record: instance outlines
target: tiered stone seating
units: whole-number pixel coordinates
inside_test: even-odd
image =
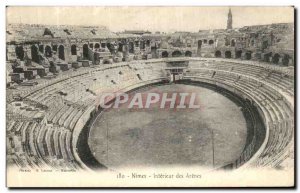
[[[273,89],[279,86],[275,84],[273,88],[268,84],[274,84],[274,82],[266,81],[266,78],[259,78],[259,74],[261,70],[250,70],[248,65],[248,71],[240,71],[235,67],[228,71],[224,71],[224,67],[214,63],[212,66],[203,64],[197,65],[193,64],[193,66],[201,67],[206,66],[203,68],[195,68],[197,69],[190,68],[185,76],[187,78],[200,78],[209,79],[209,76],[207,76],[207,69],[214,69],[216,73],[210,79],[211,80],[215,80],[219,82],[224,83],[238,89],[249,96],[250,96],[258,103],[265,113],[266,119],[268,122],[269,128],[269,138],[266,147],[260,156],[257,162],[257,165],[266,165],[273,166],[279,163],[282,158],[280,158],[287,150],[293,136],[293,125],[291,124],[293,121],[293,111],[287,103],[283,99],[284,97],[276,90]],[[289,78],[286,82],[293,84]],[[237,80],[237,75],[240,77]],[[198,72],[202,70],[204,72]],[[284,85],[283,88],[288,85]]]
[[[162,60],[142,62],[136,61],[129,63],[121,63],[90,68],[81,68],[76,72],[69,71],[63,72],[55,78],[45,83],[43,79],[39,80],[42,84],[30,87],[27,91],[17,88],[16,93],[20,93],[24,98],[24,102],[9,102],[7,110],[13,116],[21,116],[23,119],[12,119],[7,122],[8,159],[21,167],[32,167],[44,165],[56,168],[64,167],[69,168],[78,168],[77,160],[71,145],[73,140],[72,135],[78,121],[89,108],[95,106],[96,99],[105,92],[127,91],[133,88],[154,82],[158,82],[167,78],[163,71],[168,65]],[[267,68],[262,65],[239,62],[231,60],[197,59],[189,61],[189,67],[184,74],[184,78],[213,83],[221,83],[236,89],[251,98],[262,110],[265,116],[266,124],[269,131],[269,138],[265,147],[255,162],[256,165],[262,165],[273,166],[279,164],[285,156],[293,135],[294,126],[293,122],[294,116],[293,107],[286,95],[294,97],[294,83],[292,77],[276,70]],[[15,103],[22,103],[20,107]],[[39,121],[35,119],[41,117]]]

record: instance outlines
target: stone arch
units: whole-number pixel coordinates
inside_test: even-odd
[[[52,57],[52,50],[50,46],[48,45],[46,45],[45,48],[45,56],[48,57]]]
[[[221,56],[221,51],[217,50],[215,53],[215,57],[218,58],[222,57]]]
[[[169,54],[168,53],[167,51],[163,51],[162,54],[162,58],[167,58]]]
[[[145,41],[140,41],[140,49],[145,49]]]
[[[38,47],[36,45],[32,45],[31,48],[31,57],[33,62],[39,63],[40,62],[39,58]]]
[[[230,40],[227,38],[225,38],[225,46],[229,46],[230,44]]]
[[[280,56],[277,52],[275,55],[274,53],[274,56],[272,58],[272,63],[277,64],[278,64]]]
[[[111,53],[114,53],[115,49],[114,45],[111,43],[107,43],[107,47]]]
[[[15,52],[18,59],[23,60],[24,58],[24,54],[25,56],[23,46],[16,46],[15,48]]]
[[[135,47],[139,47],[140,43],[137,39],[134,43],[135,43]]]
[[[178,57],[182,56],[182,53],[180,51],[176,50],[177,51],[172,52],[172,57]]]
[[[39,45],[39,52],[45,53],[44,52],[44,46],[43,45]]]
[[[100,48],[100,44],[98,43],[96,43],[94,47],[95,49],[99,49]]]
[[[262,49],[264,49],[268,48],[269,44],[267,40],[263,41],[262,45]]]
[[[282,60],[282,64],[285,66],[288,66],[290,58],[290,56],[286,54],[285,53]]]
[[[71,55],[77,55],[77,48],[75,44],[71,45]]]
[[[129,53],[134,53],[134,43],[133,42],[129,42]]]
[[[61,44],[58,48],[59,56],[58,54],[59,59],[64,60],[65,60],[64,46],[62,45]]]
[[[202,44],[202,40],[198,40],[198,49],[201,49]]]
[[[157,46],[155,42],[154,46],[151,46],[151,51],[152,57],[157,57]]]
[[[192,52],[190,51],[186,51],[185,54],[186,57],[192,57]]]
[[[247,51],[245,54],[245,58],[246,60],[250,60],[252,57],[252,52],[251,51]]]
[[[242,50],[239,50],[235,52],[236,59],[237,58],[241,58],[242,54]]]
[[[83,47],[83,59],[88,59],[89,57],[89,49],[88,44],[84,44]]]
[[[234,47],[235,47],[236,41],[235,43],[235,39],[232,39],[231,42],[231,46]]]
[[[270,59],[271,53],[268,53],[264,54],[264,56],[263,61],[266,62],[270,62]]]
[[[231,51],[225,51],[225,58],[231,58]]]
[[[121,52],[123,51],[123,45],[124,44],[120,43],[118,45],[118,51]]]
[[[209,40],[208,44],[209,42],[209,46],[210,45],[214,44],[214,40]]]

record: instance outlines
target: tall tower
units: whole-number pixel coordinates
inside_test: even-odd
[[[227,29],[232,29],[232,16],[231,9],[229,9],[228,17],[227,22]]]

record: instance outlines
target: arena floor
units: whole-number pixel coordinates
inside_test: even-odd
[[[125,167],[142,166],[150,167],[165,166],[196,166],[213,167],[213,148],[214,150],[214,168],[223,166],[237,159],[242,151],[246,142],[247,132],[246,121],[240,107],[230,100],[222,95],[207,88],[197,86],[178,84],[173,84],[158,86],[137,91],[142,93],[157,92],[197,92],[197,102],[201,107],[195,110],[185,109],[180,110],[153,108],[145,110],[130,110],[125,105],[118,109],[111,109],[106,111],[98,116],[90,130],[88,142],[91,152],[98,161],[109,168],[114,169]]]

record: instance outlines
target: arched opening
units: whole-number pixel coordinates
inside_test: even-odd
[[[45,48],[45,56],[48,57],[52,57],[52,52],[51,47],[47,45]]]
[[[209,40],[208,44],[209,42],[209,45],[212,45],[214,42],[214,40]]]
[[[246,60],[250,60],[252,57],[252,52],[249,52],[249,51],[245,53],[245,58]]]
[[[50,63],[50,67],[53,67],[51,68],[55,67],[55,65],[53,61],[48,62]]]
[[[94,48],[94,44],[92,43],[90,43],[89,46],[92,50]]]
[[[163,51],[162,54],[162,58],[167,58],[168,56],[168,52],[167,51]]]
[[[64,46],[62,45],[61,44],[58,48],[59,52],[58,50],[59,54],[59,59],[64,60],[65,60],[64,50]]]
[[[153,46],[151,46],[151,54],[153,58],[156,58],[157,56],[157,48],[156,44]]]
[[[121,52],[123,51],[123,44],[121,43],[119,43],[118,47],[118,51]]]
[[[88,54],[89,50],[87,49],[89,49],[87,44],[84,44],[83,47],[83,59],[88,59]]]
[[[272,58],[272,63],[277,64],[278,64],[280,56],[280,55],[276,53],[276,55],[275,53],[273,57]]]
[[[133,42],[129,42],[129,53],[134,53],[134,43]]]
[[[289,62],[290,59],[288,58],[290,58],[289,55],[286,54],[283,56],[282,63],[284,66],[288,66]]]
[[[95,49],[99,49],[100,48],[100,44],[98,43],[95,44]]]
[[[72,45],[71,48],[71,55],[77,55],[77,49],[76,45]]]
[[[43,53],[44,53],[44,46],[43,45],[39,45],[39,51]]]
[[[235,53],[236,57],[237,58],[241,58],[242,54],[242,50],[240,50],[236,51],[236,55]]]
[[[198,49],[201,49],[202,44],[202,40],[199,40],[198,43]]]
[[[222,57],[221,56],[221,52],[220,51],[216,51],[215,53],[215,57],[218,58]]]
[[[268,48],[268,41],[266,40],[264,41],[263,41],[262,45],[262,49],[264,49]]]
[[[149,47],[150,45],[150,40],[147,40],[146,42],[146,46]]]
[[[266,62],[270,62],[270,59],[271,53],[266,53],[268,54],[264,54],[264,56],[263,61]]]
[[[179,51],[177,50],[172,53],[172,57],[178,57],[182,56],[182,53]]]
[[[231,41],[231,46],[234,47],[235,47],[235,40],[233,38]]]
[[[31,57],[33,62],[38,63],[39,63],[39,57],[38,50],[37,46],[33,45],[31,47]]]
[[[230,44],[230,40],[227,38],[225,38],[225,46],[229,46]]]
[[[186,57],[192,57],[192,52],[190,51],[186,51],[185,54]]]
[[[53,39],[54,36],[50,29],[49,28],[45,28],[43,36],[51,36]]]
[[[226,51],[225,54],[225,58],[231,58],[231,51]]]
[[[203,42],[205,44],[207,44],[207,39],[204,39]]]
[[[135,47],[139,47],[139,41],[135,41]]]
[[[106,47],[106,43],[101,43],[101,48],[105,48]]]
[[[146,42],[142,41],[140,43],[140,49],[145,49],[145,43]]]
[[[24,51],[23,46],[18,46],[15,48],[15,52],[18,59],[23,60],[24,58]]]
[[[107,47],[111,53],[114,53],[115,48],[113,44],[109,43],[107,43]]]

